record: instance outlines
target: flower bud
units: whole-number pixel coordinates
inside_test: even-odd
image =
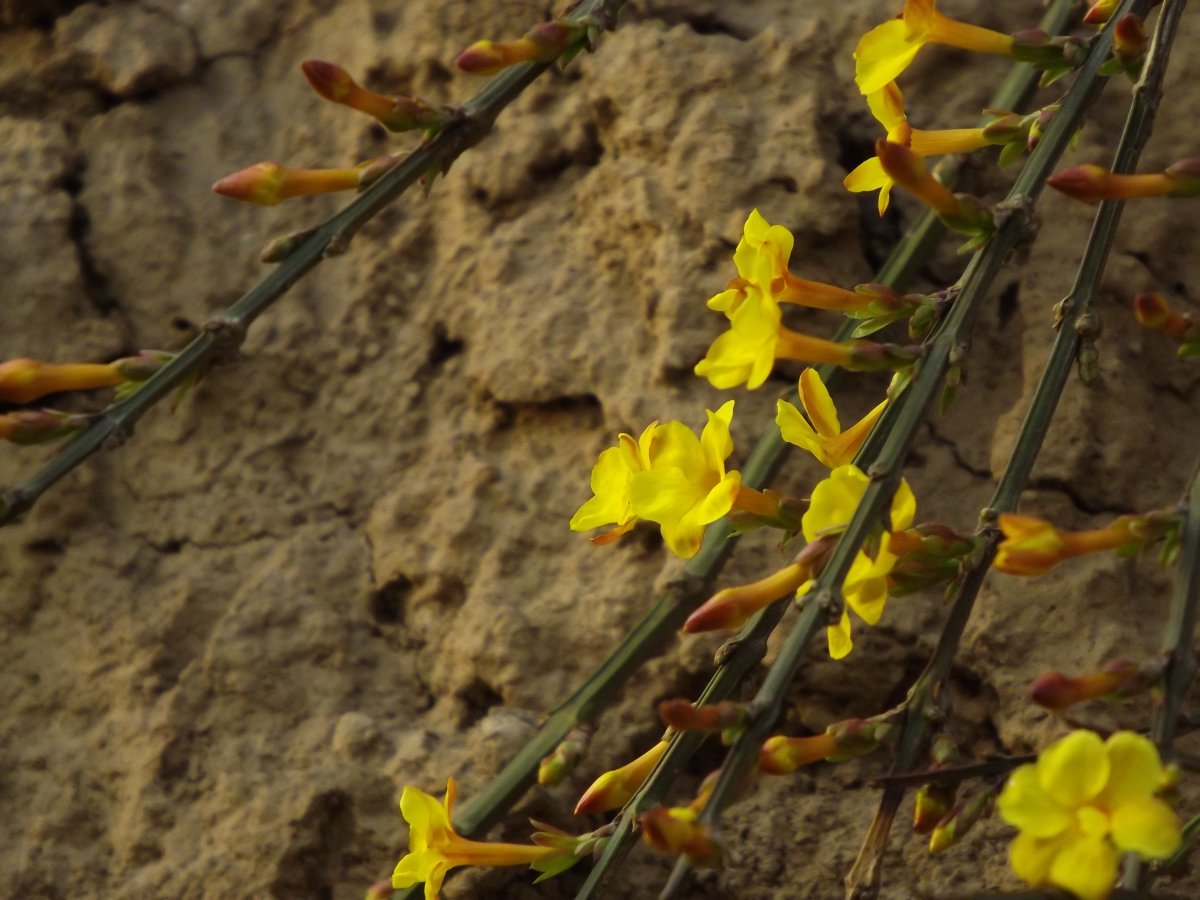
[[[1096,0],[1089,8],[1086,12],[1082,20],[1085,24],[1102,25],[1107,22],[1112,15],[1120,5],[1120,0]]]
[[[1142,669],[1129,661],[1118,660],[1107,664],[1102,671],[1072,678],[1057,671],[1050,671],[1038,677],[1030,687],[1029,695],[1031,700],[1041,706],[1052,711],[1061,712],[1079,703],[1094,699],[1118,699],[1128,697],[1149,689],[1155,681],[1159,673]]]
[[[58,364],[46,363],[27,358],[17,358],[0,363],[0,401],[12,403],[27,403],[50,394],[66,391],[87,390],[119,384],[124,379],[110,364]]]
[[[273,162],[262,162],[238,171],[220,180],[213,185],[213,191],[229,198],[260,205],[273,205],[292,197],[356,189],[359,185],[359,169],[290,169]]]
[[[21,410],[14,412],[0,415],[0,438],[19,445],[29,445],[49,442],[68,435],[84,427],[88,422],[88,416],[73,415],[52,410]]]
[[[990,813],[994,798],[993,789],[987,788],[957,805],[934,829],[930,837],[929,850],[931,854],[941,853],[958,843],[974,825]]]
[[[1119,19],[1114,26],[1113,37],[1113,53],[1127,65],[1137,62],[1144,56],[1148,42],[1148,37],[1141,18],[1133,14],[1127,14]]]
[[[584,723],[573,728],[559,744],[552,753],[542,759],[538,771],[538,784],[545,786],[556,785],[573,772],[586,750],[592,735],[592,728]]]
[[[715,594],[690,615],[683,626],[685,632],[696,633],[737,628],[744,624],[753,614],[774,602],[793,593],[810,578],[816,558],[825,558],[816,550],[830,551],[834,541],[809,543],[795,563],[757,582],[723,589]],[[815,548],[811,553],[809,547]]]
[[[440,126],[446,119],[446,110],[433,108],[420,99],[399,95],[390,97],[363,88],[340,66],[320,60],[307,60],[301,63],[302,70],[311,87],[324,99],[344,105],[373,117],[390,131],[397,132]]]
[[[486,75],[494,74],[507,66],[523,62],[536,62],[549,63],[558,58],[586,30],[584,25],[563,20],[551,20],[540,23],[523,37],[511,42],[477,41],[464,50],[456,60],[456,65],[463,71]]]
[[[641,756],[621,768],[606,772],[596,779],[580,798],[574,811],[575,815],[612,810],[623,806],[642,785],[667,749],[668,741],[662,740]]]
[[[716,731],[744,726],[748,717],[745,707],[734,702],[726,701],[714,704],[697,706],[683,697],[661,701],[658,706],[659,717],[667,727],[680,731]]]
[[[947,815],[953,805],[958,786],[957,783],[937,782],[923,784],[916,792],[914,806],[913,829],[914,833],[923,835],[932,833],[936,827]]]

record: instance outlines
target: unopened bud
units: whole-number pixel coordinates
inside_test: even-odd
[[[12,403],[27,403],[50,394],[66,391],[87,390],[119,384],[123,379],[110,364],[71,363],[63,364],[46,363],[28,358],[17,358],[0,363],[0,401]]]
[[[575,815],[612,810],[623,806],[643,784],[668,747],[668,741],[662,740],[641,756],[621,768],[606,772],[596,779],[580,798],[574,811]]]
[[[84,427],[88,422],[88,416],[73,415],[52,410],[21,410],[16,412],[0,415],[0,438],[19,445],[31,445],[49,442],[68,435]]]
[[[538,784],[545,786],[552,786],[558,784],[574,771],[586,750],[592,735],[591,727],[583,724],[574,727],[552,752],[541,760],[538,772]]]
[[[1082,20],[1085,24],[1102,25],[1107,22],[1112,15],[1120,5],[1120,0],[1098,0],[1089,7]]]
[[[913,831],[918,834],[930,834],[946,816],[953,805],[958,785],[955,783],[933,782],[922,785],[916,792],[914,806]]]
[[[273,162],[262,162],[229,175],[214,184],[213,191],[229,198],[251,203],[270,206],[292,197],[356,189],[359,184],[359,172],[358,168],[342,169],[290,169]]]
[[[1099,698],[1113,699],[1131,696],[1149,688],[1155,679],[1155,673],[1142,670],[1131,662],[1119,660],[1108,664],[1103,671],[1072,678],[1057,671],[1050,671],[1038,677],[1030,687],[1029,695],[1031,700],[1041,706],[1052,711],[1060,712],[1080,703]]]
[[[445,120],[448,111],[432,107],[420,99],[401,95],[386,96],[362,87],[340,66],[320,60],[307,60],[301,63],[302,70],[311,87],[323,98],[367,114],[378,120],[388,130],[397,132],[440,126]]]
[[[506,67],[520,62],[553,62],[586,30],[584,25],[563,20],[551,20],[539,24],[519,40],[509,42],[477,41],[462,52],[456,60],[456,65],[463,71],[486,75],[493,74]]]
[[[935,827],[930,837],[929,850],[931,854],[941,853],[958,843],[974,825],[990,813],[994,797],[993,789],[988,788],[960,803]]]
[[[1142,59],[1149,41],[1141,18],[1133,14],[1126,14],[1115,23],[1113,33],[1113,53],[1127,65]]]
[[[658,706],[658,715],[666,726],[679,731],[716,731],[743,726],[747,719],[746,709],[742,705],[728,701],[713,704],[697,706],[685,698],[675,698],[662,701]]]

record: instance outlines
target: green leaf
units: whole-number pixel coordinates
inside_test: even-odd
[[[580,859],[569,852],[549,857],[532,863],[530,868],[541,873],[534,882],[535,884],[559,875],[573,867]]]

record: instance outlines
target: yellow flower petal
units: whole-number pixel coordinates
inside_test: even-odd
[[[1004,821],[1020,829],[1023,835],[1040,839],[1052,838],[1064,833],[1073,825],[1074,820],[1071,812],[1051,798],[1041,786],[1036,764],[1027,764],[1018,768],[1011,773],[997,801],[997,808]]]
[[[1073,893],[1082,900],[1103,900],[1108,897],[1116,880],[1117,870],[1117,854],[1110,842],[1102,838],[1084,838],[1069,842],[1056,854],[1050,867],[1049,882]]]
[[[803,370],[799,379],[799,393],[804,410],[818,435],[828,438],[837,436],[842,430],[833,401],[817,370],[810,367]]]
[[[777,400],[777,408],[776,423],[784,440],[810,453],[826,466],[832,466],[826,455],[816,432],[796,407],[786,401]]]
[[[1016,875],[1029,884],[1036,886],[1046,884],[1049,878],[1050,869],[1055,857],[1064,845],[1065,841],[1063,837],[1045,838],[1038,838],[1026,832],[1022,832],[1014,840],[1010,847],[1009,856],[1010,863]]]
[[[1179,822],[1173,810],[1162,800],[1147,795],[1127,800],[1115,809],[1112,816],[1112,837],[1117,847],[1123,851],[1135,852],[1147,859],[1163,859],[1173,854],[1182,844],[1182,835]]]
[[[894,80],[909,66],[921,47],[921,43],[909,40],[905,20],[892,19],[872,29],[861,38],[854,52],[856,66],[855,79],[861,92],[868,95],[882,89],[890,82]]]
[[[841,659],[848,655],[852,649],[851,630],[851,625],[848,613],[844,611],[838,625],[827,626],[827,640],[830,657],[835,660]]]
[[[890,530],[894,532],[902,531],[910,527],[915,519],[916,505],[915,496],[906,480],[902,479],[893,498],[890,510]]]
[[[899,130],[902,125],[906,123],[906,116],[903,95],[893,80],[881,88],[867,94],[866,100],[872,114],[888,133],[890,141],[893,133]]]
[[[1110,775],[1107,783],[1097,802],[1104,807],[1114,810],[1132,799],[1152,796],[1163,784],[1165,775],[1157,748],[1148,738],[1129,731],[1123,731],[1112,734],[1105,743],[1105,749],[1110,765]]]
[[[707,411],[708,420],[701,434],[700,442],[705,466],[710,470],[724,475],[724,462],[732,454],[733,444],[730,434],[730,424],[734,407],[734,400],[729,400],[715,412]]]
[[[845,465],[832,470],[829,476],[815,487],[810,498],[810,506],[802,518],[802,528],[805,539],[810,542],[837,528],[844,528],[853,516],[859,502],[869,483],[869,478],[854,465]]]
[[[1106,785],[1110,772],[1110,764],[1102,741],[1093,731],[1077,730],[1056,742],[1040,754],[1037,764],[1038,779],[1043,791],[1060,805],[1070,808],[1079,806],[1096,797]]]
[[[715,340],[705,357],[694,369],[697,375],[707,378],[714,387],[725,389],[745,383],[748,389],[754,389],[762,385],[773,368],[781,318],[781,313],[777,301],[771,296],[751,286],[745,299],[730,318],[730,329]]]

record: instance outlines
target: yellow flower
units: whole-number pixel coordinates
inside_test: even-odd
[[[706,526],[727,514],[733,506],[742,483],[739,472],[726,472],[725,461],[732,452],[733,445],[729,430],[734,404],[731,399],[714,412],[707,411],[708,420],[700,437],[680,422],[671,421],[656,427],[645,449],[645,469],[634,474],[629,485],[633,512],[638,516],[659,524],[665,541],[672,552],[683,558],[693,557],[699,548]]]
[[[867,94],[868,105],[875,118],[886,129],[888,142],[905,145],[920,157],[968,152],[995,143],[985,135],[983,128],[934,130],[912,129],[907,120],[903,96],[895,82],[889,82],[879,89]],[[886,211],[893,182],[884,170],[878,156],[873,156],[862,163],[846,176],[843,183],[845,188],[853,192],[879,190],[878,207],[881,216]]]
[[[872,302],[870,297],[830,285],[799,278],[790,272],[789,263],[795,237],[784,226],[770,224],[755,208],[750,214],[744,226],[743,235],[734,253],[734,261],[738,274],[723,291],[706,301],[708,306],[731,317],[746,298],[749,288],[756,288],[776,303],[784,302],[814,308],[840,311],[849,314],[866,311]]]
[[[425,900],[437,900],[441,885],[449,869],[466,865],[495,866],[529,865],[560,853],[560,849],[554,847],[473,841],[459,836],[451,823],[452,808],[456,797],[456,783],[450,778],[443,803],[414,787],[406,786],[403,790],[400,803],[401,812],[410,827],[409,851],[398,863],[393,873],[391,882],[394,889],[405,889],[419,882],[425,882]]]
[[[844,658],[852,649],[851,628],[848,610],[852,610],[868,625],[875,625],[881,617],[887,600],[887,577],[898,559],[889,549],[891,534],[886,530],[880,538],[878,551],[874,559],[861,549],[853,562],[842,586],[846,607],[838,624],[827,628],[828,645],[831,659]],[[812,492],[809,509],[802,518],[802,529],[806,541],[811,542],[844,529],[853,516],[871,479],[854,465],[843,465],[833,470]],[[890,530],[899,532],[909,527],[914,519],[916,508],[915,498],[906,481],[902,481],[893,499],[890,511]],[[803,596],[814,582],[809,581],[799,589],[798,595]]]
[[[1145,859],[1164,859],[1181,846],[1181,829],[1172,808],[1153,795],[1170,782],[1153,742],[1131,732],[1116,732],[1104,742],[1093,732],[1075,731],[1043,750],[1036,763],[1022,766],[1012,773],[996,804],[1003,819],[1020,830],[1010,849],[1010,861],[1016,874],[1031,885],[1055,885],[1085,900],[1101,900],[1109,896],[1117,874],[1118,852],[1135,852]]]
[[[1013,44],[1012,37],[992,30],[959,22],[944,16],[937,10],[935,0],[905,0],[902,16],[877,26],[861,38],[854,52],[856,63],[856,80],[862,94],[870,94],[881,89],[905,70],[924,44],[941,44],[990,54],[1009,55]]]
[[[1050,522],[1038,517],[1013,514],[1001,514],[997,523],[1005,538],[998,546],[995,566],[998,570],[1017,575],[1036,576],[1044,574],[1064,559],[1088,553],[1113,549],[1136,542],[1139,538],[1131,531],[1136,517],[1120,517],[1106,528],[1079,532],[1058,531]]]
[[[719,389],[729,389],[745,382],[748,389],[754,389],[762,385],[773,368],[779,336],[782,315],[777,301],[773,295],[753,285],[741,287],[742,297],[727,313],[730,323],[729,329],[714,341],[704,358],[694,368],[695,375],[707,378],[712,385]],[[718,295],[710,303],[722,296]]]
[[[851,462],[868,434],[886,406],[886,399],[869,412],[848,430],[842,432],[835,406],[817,371],[807,367],[801,374],[799,381],[799,392],[804,414],[791,404],[782,400],[777,401],[777,424],[785,441],[800,447],[813,455],[824,465],[833,469]]]
[[[618,436],[618,444],[603,451],[591,471],[590,484],[594,496],[580,507],[571,519],[570,528],[575,531],[585,531],[607,524],[616,524],[612,530],[592,538],[593,543],[604,544],[612,542],[631,529],[637,523],[637,517],[633,510],[630,489],[633,476],[647,467],[646,455],[658,423],[651,423],[642,433],[638,441],[623,433]]]
[[[771,225],[755,208],[749,215],[743,229],[743,236],[736,247],[733,257],[738,276],[725,290],[706,301],[709,308],[731,315],[746,297],[745,285],[753,284],[769,292],[772,283],[781,271],[787,271],[795,237],[782,225]]]

